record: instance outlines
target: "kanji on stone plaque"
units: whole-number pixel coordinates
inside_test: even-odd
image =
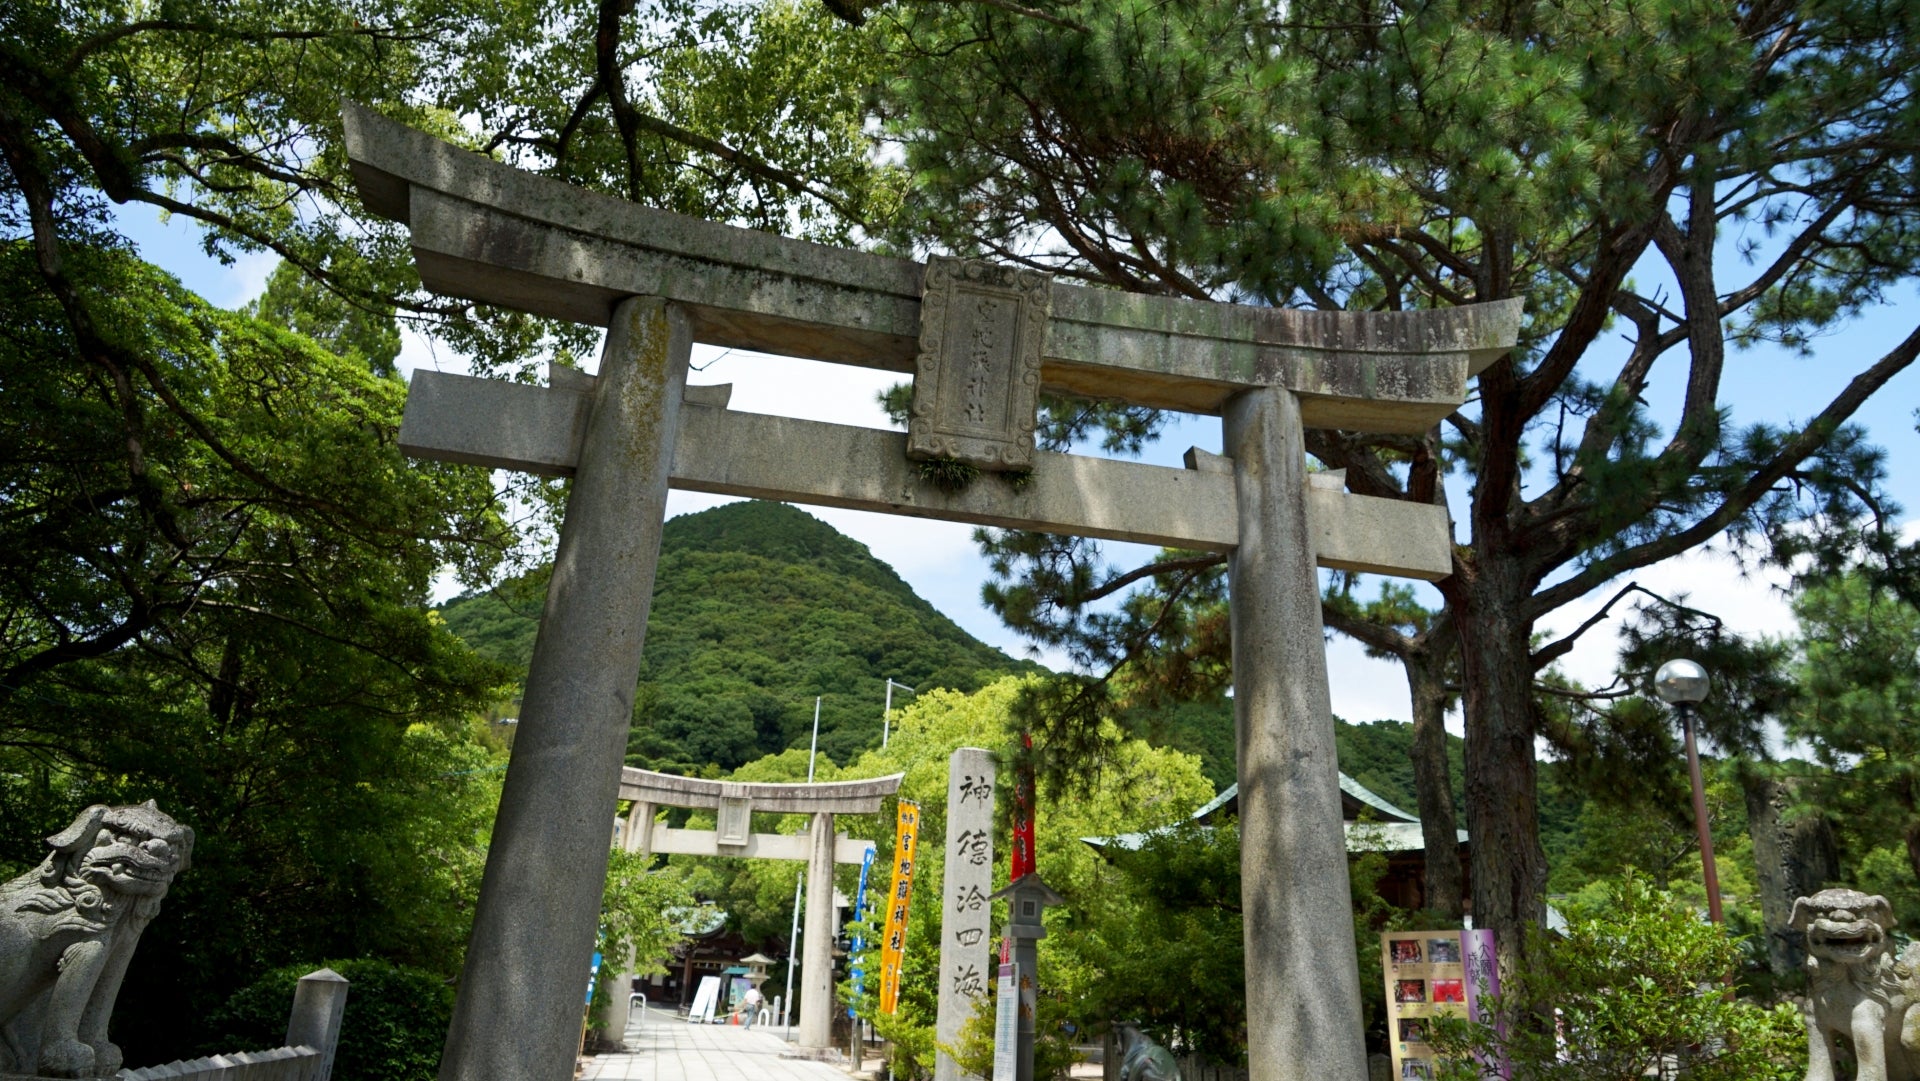
[[[1050,312],[1051,279],[1043,273],[935,256],[927,265],[922,294],[920,351],[916,358],[914,392],[908,428],[908,453],[910,457],[952,459],[991,470],[1023,470],[1032,466],[1041,369],[1041,352]]]

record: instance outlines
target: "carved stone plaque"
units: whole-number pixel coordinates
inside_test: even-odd
[[[751,800],[744,795],[745,787],[737,784],[723,784],[716,815],[716,843],[725,846],[743,846],[748,843],[751,826]]]
[[[920,342],[908,430],[908,455],[914,458],[951,458],[996,471],[1027,469],[1032,465],[1042,347],[1050,311],[1051,279],[1045,273],[935,256],[929,260],[923,287]]]

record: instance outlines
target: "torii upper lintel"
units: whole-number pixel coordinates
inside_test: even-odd
[[[370,210],[408,225],[423,282],[434,291],[577,322],[604,326],[616,301],[631,295],[658,296],[687,306],[695,340],[711,344],[910,372],[920,339],[925,264],[801,241],[655,210],[525,172],[459,148],[349,102],[343,109],[352,172]],[[1259,386],[1282,385],[1300,397],[1305,426],[1418,434],[1450,414],[1466,397],[1466,380],[1511,349],[1519,326],[1519,300],[1435,310],[1355,313],[1283,310],[1124,293],[1053,282],[1041,375],[1042,390],[1199,413],[1216,414],[1233,394]]]

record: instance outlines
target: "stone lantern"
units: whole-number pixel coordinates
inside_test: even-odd
[[[1037,973],[1037,941],[1046,935],[1043,918],[1046,907],[1065,903],[1065,899],[1045,883],[1036,872],[1022,876],[992,895],[993,899],[1007,899],[1009,915],[1005,934],[1011,941],[1011,952],[1016,986],[1010,989],[1003,983],[1000,989],[1002,995],[1013,993],[1019,996],[1013,1055],[1013,1074],[1005,1081],[1033,1081],[1034,1045],[1036,1027]],[[996,1047],[996,1060],[1002,1057],[1001,1049]]]
[[[774,959],[757,952],[741,959],[741,963],[748,967],[747,979],[752,987],[758,990],[769,977],[767,970],[769,964],[774,963]]]

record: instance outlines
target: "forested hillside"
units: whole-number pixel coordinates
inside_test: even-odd
[[[776,502],[742,502],[676,518],[666,524],[629,755],[632,764],[684,773],[727,771],[786,748],[808,746],[814,695],[822,696],[821,751],[842,764],[879,745],[886,678],[925,690],[940,687],[972,692],[1002,674],[1034,668],[974,639],[924,600],[862,545],[801,510]],[[489,592],[458,597],[440,610],[450,628],[483,656],[526,670],[548,574],[543,570]],[[1224,696],[1216,701],[1180,703],[1125,717],[1126,725],[1150,743],[1197,755],[1216,790],[1235,781],[1232,701]],[[1399,807],[1415,808],[1409,724],[1339,722],[1337,738],[1342,770]],[[1551,852],[1575,849],[1581,800],[1562,793],[1553,763],[1543,764],[1541,822]],[[1463,786],[1460,740],[1448,738],[1457,803]],[[912,700],[896,690],[896,708]]]
[[[869,549],[801,510],[777,502],[742,502],[676,518],[666,523],[638,694],[629,762],[686,774],[729,770],[768,754],[808,744],[815,695],[822,696],[820,750],[842,764],[880,743],[887,678],[924,690],[942,687],[971,692],[1000,675],[1034,668],[976,640],[922,599]],[[479,652],[525,672],[548,576],[544,569],[489,592],[459,597],[441,609],[449,627]],[[912,698],[896,691],[896,708]]]

